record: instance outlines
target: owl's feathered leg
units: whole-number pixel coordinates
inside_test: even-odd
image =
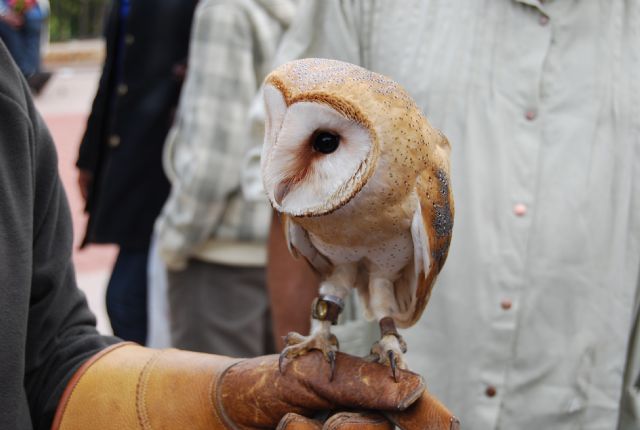
[[[397,332],[394,321],[390,316],[397,311],[397,306],[394,291],[394,286],[391,280],[384,278],[371,278],[369,287],[371,311],[375,317],[379,322],[381,334],[380,340],[374,343],[371,350],[371,359],[390,366],[394,378],[397,382],[399,377],[399,373],[397,369],[406,369],[407,366],[404,360],[404,354],[407,350],[406,343],[400,334]]]
[[[312,304],[312,328],[309,336],[304,336],[294,332],[289,333],[285,338],[285,347],[281,353],[279,363],[281,373],[283,371],[286,360],[302,355],[313,349],[321,350],[331,368],[331,381],[334,374],[336,354],[339,348],[337,337],[330,332],[330,327],[336,323],[344,305],[344,300],[355,280],[357,269],[355,265],[346,265],[336,266],[331,276],[321,283],[320,294]]]

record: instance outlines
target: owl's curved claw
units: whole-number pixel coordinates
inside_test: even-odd
[[[305,337],[297,333],[293,332],[290,332],[285,336],[283,338],[285,346],[279,355],[278,364],[279,373],[283,374],[287,361],[288,357],[294,357],[302,352],[304,354],[304,349],[301,351],[296,351],[292,346],[302,343],[305,339]]]
[[[397,363],[398,359],[397,355],[391,350],[387,351],[387,353],[388,358],[392,373],[392,375],[396,383],[400,382],[399,381],[399,372]]]
[[[336,361],[336,355],[335,351],[332,350],[327,353],[327,358],[329,362],[330,366],[330,376],[329,381],[332,382],[334,378]]]
[[[404,360],[404,354],[406,351],[406,344],[400,335],[396,333],[392,334],[386,334],[378,341],[373,344],[370,354],[367,358],[373,361],[377,361],[381,364],[390,366],[392,375],[396,383],[400,381],[400,369],[406,369],[407,367],[406,363]]]

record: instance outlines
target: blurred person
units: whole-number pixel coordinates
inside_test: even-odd
[[[635,54],[640,43],[640,3],[622,0],[589,2],[520,0],[516,1],[317,1],[304,1],[277,54],[275,64],[302,57],[325,57],[355,63],[396,80],[408,90],[433,124],[447,135],[452,147],[452,179],[456,210],[452,247],[423,318],[402,334],[410,348],[406,356],[410,369],[423,374],[432,391],[442,397],[472,429],[640,429],[640,381],[634,382],[640,370],[640,154],[638,105],[640,98],[640,57]],[[308,307],[300,292],[306,288],[318,293],[307,266],[290,258],[276,218],[268,267],[282,282],[269,283],[276,336],[287,334],[278,328],[300,331],[308,326]],[[377,326],[365,322],[359,316],[334,331],[343,350],[365,355],[378,334]],[[259,169],[257,157],[251,163],[254,172]]]
[[[38,429],[68,430],[73,429],[187,428],[192,429],[275,428],[290,429],[318,429],[322,424],[306,417],[334,408],[342,411],[357,408],[378,410],[406,430],[428,427],[439,430],[454,428],[458,424],[445,407],[425,391],[424,382],[418,375],[406,372],[398,384],[389,377],[387,368],[345,355],[339,356],[336,378],[329,382],[329,369],[320,354],[310,354],[283,373],[278,372],[276,355],[245,360],[176,350],[153,350],[99,334],[95,327],[95,319],[76,283],[71,256],[73,232],[67,200],[57,170],[58,161],[51,136],[33,104],[27,84],[4,46],[0,41],[0,213],[0,302],[3,306],[0,322],[2,337],[0,352],[0,428],[21,430]],[[330,428],[361,428],[390,429],[392,424],[379,414],[340,411],[329,418]]]
[[[41,62],[41,35],[43,24],[49,13],[49,4],[47,0],[0,0],[0,37],[5,43],[24,76],[26,77],[32,91],[36,94],[40,93],[50,78],[51,73],[42,69]]]
[[[162,148],[177,105],[187,56],[191,23],[197,0],[118,0],[113,2],[106,26],[106,57],[99,85],[81,144],[77,161],[79,187],[86,200],[86,208],[89,218],[82,246],[89,244],[117,244],[120,250],[107,288],[106,299],[107,311],[115,336],[145,344],[147,334],[147,259],[153,224],[169,192],[169,183],[162,170]]]
[[[295,8],[293,0],[202,0],[197,9],[191,43],[188,72],[176,120],[165,147],[165,170],[172,184],[171,192],[156,225],[159,252],[168,268],[168,294],[172,345],[178,348],[236,356],[255,356],[273,351],[270,317],[265,282],[266,243],[271,209],[266,202],[251,203],[244,200],[241,190],[241,172],[245,155],[255,137],[249,128],[249,108],[263,78],[268,73],[280,36],[290,23]]]

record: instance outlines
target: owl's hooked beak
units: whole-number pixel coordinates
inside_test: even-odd
[[[274,191],[274,199],[278,206],[282,206],[282,202],[284,199],[289,193],[291,189],[291,183],[287,181],[285,181],[277,184]]]

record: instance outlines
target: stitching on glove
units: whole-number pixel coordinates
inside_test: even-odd
[[[217,414],[219,421],[226,425],[228,429],[235,430],[241,430],[227,415],[222,402],[222,381],[227,372],[236,365],[247,360],[238,360],[230,365],[220,373],[217,378],[212,378],[211,384],[209,390],[209,399],[212,411]]]
[[[148,414],[146,402],[145,403],[148,384],[148,380],[150,376],[152,366],[156,363],[159,358],[165,351],[165,350],[158,351],[149,358],[145,364],[140,374],[136,388],[136,411],[139,423],[144,430],[151,430],[151,426]]]

